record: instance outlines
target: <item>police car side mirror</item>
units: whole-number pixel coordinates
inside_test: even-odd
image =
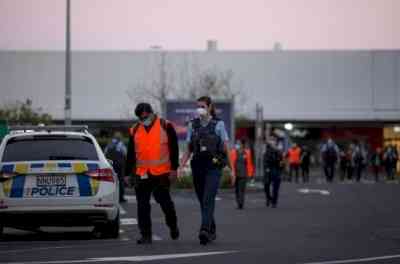
[[[112,167],[114,162],[112,161],[114,160],[108,159],[107,159],[108,162]]]

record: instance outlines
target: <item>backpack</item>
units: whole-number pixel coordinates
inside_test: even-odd
[[[337,153],[335,148],[333,147],[335,146],[327,146],[327,149],[325,150],[324,157],[325,161],[329,163],[335,163],[337,160]]]

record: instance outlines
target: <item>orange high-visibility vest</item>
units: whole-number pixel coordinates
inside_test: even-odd
[[[130,133],[134,138],[136,161],[136,175],[143,176],[147,173],[157,176],[171,172],[170,152],[169,151],[168,136],[164,128],[162,128],[160,118],[157,117],[148,133],[142,124],[137,124],[138,127],[130,129]]]
[[[247,177],[253,177],[254,175],[254,167],[251,153],[250,149],[245,148],[244,151],[245,158],[246,164]],[[236,170],[236,164],[238,152],[237,151],[234,147],[230,152],[230,156],[232,164],[231,163],[231,167],[234,169],[232,170]]]
[[[301,162],[301,149],[298,147],[294,148],[290,148],[288,151],[287,155],[289,162],[289,164],[300,164]]]

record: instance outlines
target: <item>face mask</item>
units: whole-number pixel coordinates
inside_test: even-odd
[[[235,147],[238,151],[239,150],[241,149],[241,145],[240,144],[236,144]]]
[[[147,127],[151,125],[152,121],[152,117],[150,116],[149,116],[146,118],[142,121],[141,121],[143,125]]]
[[[203,117],[207,115],[207,110],[204,108],[199,107],[198,109],[197,107],[197,114],[201,117]]]

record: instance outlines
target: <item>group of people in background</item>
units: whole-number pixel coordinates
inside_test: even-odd
[[[152,194],[163,209],[172,240],[177,240],[180,236],[174,202],[170,194],[170,187],[180,174],[182,168],[190,159],[194,188],[199,202],[201,214],[201,224],[199,232],[200,244],[205,245],[216,239],[216,225],[214,217],[215,201],[219,186],[223,168],[229,166],[231,170],[231,183],[235,189],[237,208],[243,210],[245,202],[245,195],[248,179],[254,177],[255,171],[251,149],[248,142],[244,140],[237,141],[233,148],[228,146],[229,139],[223,121],[216,116],[214,105],[209,97],[202,97],[197,100],[197,117],[190,122],[188,128],[186,152],[180,160],[177,136],[174,127],[169,121],[159,117],[154,113],[150,104],[142,103],[137,105],[135,113],[139,121],[129,129],[129,142],[126,147],[123,142],[121,133],[115,133],[114,137],[104,150],[106,157],[111,160],[115,171],[119,178],[120,186],[120,202],[125,202],[125,184],[128,178],[134,182],[137,203],[138,225],[142,236],[137,240],[138,244],[152,244],[151,213],[150,198]],[[360,181],[364,170],[370,165],[377,182],[379,178],[380,172],[385,169],[388,180],[395,180],[396,168],[399,157],[396,147],[391,145],[383,149],[377,148],[370,156],[362,144],[358,143],[352,143],[346,148],[340,149],[331,137],[321,145],[320,154],[323,169],[327,182],[334,182],[336,168],[340,167],[340,180],[352,180],[354,175],[356,181]],[[301,176],[303,184],[310,181],[310,167],[313,155],[310,149],[306,146],[301,147],[295,142],[286,151],[279,136],[273,134],[268,137],[263,157],[263,181],[267,207],[277,208],[283,171],[288,167],[287,181],[298,183]]]

